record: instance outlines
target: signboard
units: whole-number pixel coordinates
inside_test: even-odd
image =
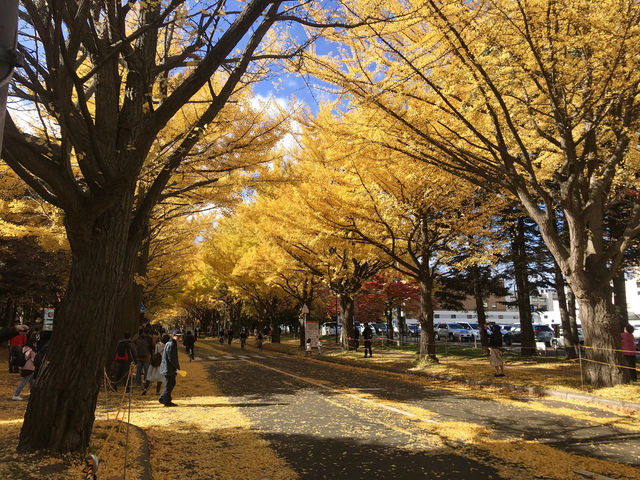
[[[319,325],[317,321],[305,320],[305,336],[306,334],[305,344],[307,339],[311,339],[311,344],[314,349],[317,345],[318,340],[319,336]]]
[[[44,309],[43,310],[43,331],[51,331],[53,330],[54,322],[54,314],[55,310],[51,308],[46,308]]]

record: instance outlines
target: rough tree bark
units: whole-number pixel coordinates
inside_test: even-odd
[[[471,272],[473,280],[473,288],[478,320],[478,324],[481,342],[482,347],[486,349],[489,345],[486,327],[487,322],[486,317],[486,312],[484,306],[484,301],[482,293],[479,271],[478,267],[471,267]]]
[[[433,297],[433,282],[431,277],[420,279],[420,302],[421,306],[420,319],[421,328],[420,345],[420,355],[427,355],[432,360],[437,361],[434,322]]]
[[[511,241],[512,249],[512,256],[514,268],[514,275],[516,283],[516,294],[520,320],[521,334],[521,354],[525,356],[534,355],[536,351],[535,346],[535,337],[532,325],[531,308],[529,294],[529,274],[525,235],[525,224],[523,216],[519,216],[516,221],[515,231],[513,233]]]
[[[571,321],[567,304],[567,299],[565,293],[565,282],[561,271],[556,261],[554,263],[555,287],[558,297],[558,302],[561,318],[561,322],[563,329],[564,344],[567,357],[571,359],[578,357],[576,348],[578,341],[577,330],[572,329]]]
[[[119,303],[127,286],[126,279],[127,258],[125,248],[129,225],[124,219],[130,206],[130,202],[123,201],[107,211],[88,230],[83,218],[67,219],[67,229],[73,249],[73,260],[67,292],[57,313],[57,321],[48,350],[47,356],[31,394],[19,440],[18,450],[48,449],[62,452],[77,449],[79,445],[87,445],[92,428],[98,391],[102,382],[104,362],[109,344],[105,339],[109,339],[116,319],[116,310],[112,307]]]
[[[345,293],[339,295],[340,310],[342,322],[342,327],[340,335],[340,340],[343,349],[347,350],[352,347],[352,342],[349,340],[354,338],[354,327],[353,323],[354,313],[354,301],[352,295]]]

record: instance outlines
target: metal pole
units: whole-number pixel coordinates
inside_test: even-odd
[[[9,85],[14,67],[16,63],[15,58],[12,62],[11,57],[15,57],[15,53],[14,49],[16,45],[18,14],[18,8],[19,0],[3,0],[0,6],[0,154],[2,151],[3,135],[5,122],[8,91]]]
[[[582,348],[578,347],[579,365],[580,363],[581,388],[584,389],[583,367],[582,362],[581,349]]]

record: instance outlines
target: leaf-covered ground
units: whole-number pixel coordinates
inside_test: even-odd
[[[565,360],[562,355],[546,357],[523,358],[517,353],[508,352],[504,355],[506,376],[496,378],[487,358],[478,350],[453,346],[444,351],[444,346],[440,346],[437,363],[419,358],[413,347],[401,348],[382,347],[374,342],[372,358],[364,358],[363,350],[344,352],[334,346],[333,339],[325,339],[323,357],[355,365],[374,365],[397,371],[417,371],[466,379],[481,380],[499,384],[507,384],[538,387],[544,389],[564,390],[585,393],[609,399],[640,403],[640,382],[608,388],[594,389],[582,383],[579,360]],[[284,340],[281,345],[267,343],[264,348],[289,353],[299,353],[297,340]],[[317,357],[317,351],[312,354]]]
[[[297,477],[256,432],[250,430],[249,422],[218,392],[199,362],[191,362],[181,353],[180,361],[188,376],[179,376],[173,399],[180,406],[169,409],[158,403],[153,386],[145,397],[134,387],[129,414],[129,398],[121,393],[100,393],[95,424],[89,453],[99,454],[101,464],[98,473],[101,480],[123,479],[124,446],[128,446],[126,479],[140,479],[141,469],[135,461],[142,441],[131,428],[127,439],[126,427],[113,421],[119,407],[121,411],[119,418],[145,429],[149,440],[152,473],[155,479],[229,480],[241,478],[287,480]],[[5,368],[0,379],[0,477],[18,480],[54,480],[82,478],[83,456],[69,455],[62,457],[18,454],[15,450],[28,398],[28,387],[23,392],[24,402],[12,401],[10,397],[20,379],[18,375],[10,375]]]

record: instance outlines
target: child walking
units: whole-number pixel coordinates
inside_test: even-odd
[[[311,356],[312,352],[312,349],[311,340],[309,337],[306,342],[306,356]]]

